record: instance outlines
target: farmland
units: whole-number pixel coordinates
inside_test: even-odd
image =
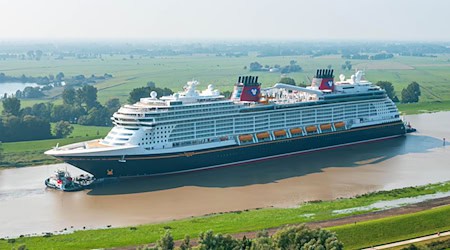
[[[117,97],[124,103],[127,98],[128,94],[133,88],[145,86],[148,81],[154,81],[158,87],[167,87],[176,91],[181,89],[186,81],[194,79],[202,83],[201,88],[205,88],[209,84],[213,84],[222,91],[231,90],[237,76],[250,74],[257,75],[266,88],[280,79],[280,73],[258,72],[251,72],[243,68],[256,60],[263,65],[287,65],[292,60],[296,60],[304,71],[287,74],[298,83],[309,83],[312,76],[317,68],[325,68],[329,66],[335,69],[336,76],[342,73],[349,77],[354,71],[342,70],[341,66],[346,60],[337,55],[317,57],[297,56],[258,57],[254,55],[235,57],[229,57],[210,55],[203,55],[156,57],[142,57],[130,59],[126,56],[105,56],[101,59],[79,59],[71,58],[60,60],[45,58],[39,61],[8,60],[0,61],[0,71],[8,75],[18,76],[23,75],[41,76],[63,72],[67,76],[83,74],[87,76],[108,73],[113,75],[114,77],[95,85],[99,90],[98,95],[100,102],[104,102],[110,98]],[[436,57],[410,57],[398,56],[388,60],[350,60],[354,69],[365,69],[366,78],[374,82],[382,80],[394,83],[396,93],[400,96],[401,89],[413,81],[417,81],[422,87],[422,94],[420,102],[437,102],[450,100],[450,90],[449,86],[450,72],[450,55],[443,54]],[[22,100],[22,106],[29,106],[37,102],[46,101],[59,102],[58,95],[62,89],[53,89],[44,100]]]

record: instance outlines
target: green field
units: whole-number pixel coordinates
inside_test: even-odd
[[[387,243],[400,241],[427,235],[435,234],[437,232],[450,230],[450,205],[433,209],[410,214],[390,217],[370,221],[362,222],[329,228],[328,229],[337,233],[339,239],[344,243],[345,249],[358,249],[375,246]]]
[[[365,206],[381,200],[393,200],[405,197],[410,197],[439,192],[445,192],[450,190],[450,182],[417,187],[413,187],[388,191],[383,191],[360,196],[355,198],[343,199],[328,201],[306,203],[296,208],[283,209],[273,208],[225,213],[155,224],[137,226],[135,231],[128,228],[123,228],[77,231],[73,234],[59,235],[48,237],[26,237],[17,239],[16,245],[24,243],[31,249],[82,249],[103,248],[138,245],[155,242],[166,229],[170,229],[175,239],[181,239],[187,234],[195,238],[202,232],[210,229],[222,233],[231,233],[253,231],[282,226],[283,225],[325,220],[342,217],[363,212],[356,212],[345,214],[332,213],[336,210]],[[400,230],[394,235],[398,237],[404,237],[412,235],[412,231],[418,234],[429,231],[430,224],[425,224],[420,228],[414,227],[408,230]],[[346,233],[350,235],[355,232],[344,227],[335,229],[347,245],[355,247],[361,242],[357,240],[353,243],[352,239],[345,235]],[[426,219],[434,222],[433,217],[440,221],[435,222],[450,228],[450,221],[437,216],[430,216]],[[0,240],[0,249],[9,248],[7,240]],[[371,228],[365,227],[360,232],[369,233]],[[450,212],[450,206],[445,209],[435,211],[444,211],[443,214]],[[392,238],[388,238],[385,242],[389,242]]]
[[[8,75],[18,76],[23,74],[34,76],[39,76],[63,72],[67,76],[83,74],[88,76],[92,74],[101,75],[108,73],[113,74],[113,78],[97,84],[99,101],[103,102],[113,97],[118,97],[122,102],[126,101],[128,94],[133,88],[145,86],[147,81],[153,81],[160,87],[167,87],[176,91],[181,90],[186,81],[193,79],[198,80],[203,84],[199,87],[204,88],[211,83],[223,91],[232,89],[232,85],[240,75],[258,75],[265,88],[280,80],[280,73],[258,72],[251,72],[244,70],[244,66],[248,67],[251,62],[257,61],[264,65],[272,65],[276,64],[287,65],[290,60],[296,60],[303,69],[303,72],[288,74],[299,83],[310,83],[310,79],[317,68],[326,68],[329,64],[334,68],[336,77],[343,72],[348,78],[354,71],[343,71],[340,66],[346,61],[338,55],[332,56],[314,57],[302,56],[256,57],[255,55],[239,57],[220,57],[212,55],[195,55],[152,58],[139,58],[123,60],[123,56],[106,56],[102,59],[71,59],[57,60],[45,58],[39,61],[5,60],[0,62],[0,71]],[[429,57],[406,57],[398,56],[388,60],[375,61],[365,60],[352,60],[353,68],[365,69],[366,78],[374,82],[381,80],[391,81],[394,85],[397,93],[400,97],[401,89],[411,82],[416,81],[422,85],[422,94],[420,102],[448,101],[450,100],[450,65],[449,61],[450,55],[439,55],[435,58]],[[22,100],[23,106],[29,106],[37,102],[53,100],[47,99],[45,100]],[[56,89],[51,92],[50,97],[56,96],[61,90]],[[444,109],[449,110],[450,106],[444,102]]]
[[[35,165],[40,165],[60,162],[52,157],[43,154],[44,152],[59,144],[60,146],[72,143],[104,137],[108,133],[111,128],[110,127],[88,126],[75,125],[73,125],[74,129],[72,133],[68,138],[54,139],[31,141],[18,142],[2,143],[1,145],[3,149],[3,158],[0,162],[0,168],[5,167],[21,167]]]

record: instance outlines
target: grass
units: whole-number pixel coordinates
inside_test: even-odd
[[[44,154],[44,152],[59,144],[60,146],[83,141],[105,137],[111,128],[107,127],[73,125],[74,129],[71,135],[67,138],[53,139],[32,141],[14,142],[2,143],[1,145],[3,149],[3,158],[0,162],[0,168],[5,167],[22,167],[26,166],[48,164],[61,162],[54,158]]]
[[[411,115],[409,114],[429,113],[441,111],[445,111],[450,110],[450,100],[446,100],[448,101],[425,102],[418,103],[404,104],[399,104],[397,105],[399,110],[402,114],[406,114]]]
[[[347,60],[337,55],[320,57],[294,56],[259,57],[252,55],[241,57],[219,57],[212,55],[175,56],[151,58],[139,58],[123,60],[123,56],[106,56],[101,59],[81,59],[69,58],[62,60],[47,58],[37,61],[8,60],[0,61],[0,67],[4,74],[18,76],[22,74],[38,76],[64,72],[67,77],[80,74],[89,75],[93,74],[98,75],[109,73],[113,74],[113,78],[96,84],[99,100],[103,103],[110,98],[117,97],[124,103],[133,88],[144,86],[149,81],[153,81],[160,87],[167,87],[176,91],[181,90],[185,82],[194,78],[202,83],[201,88],[205,88],[208,84],[212,83],[222,91],[231,90],[233,84],[239,75],[258,75],[265,88],[280,80],[280,73],[258,72],[251,72],[243,69],[252,62],[257,61],[264,65],[272,65],[276,64],[287,65],[290,60],[296,60],[304,71],[288,74],[299,83],[310,83],[310,78],[315,72],[317,68],[324,68],[330,65],[334,68],[337,76],[343,72],[348,78],[354,71],[343,71],[340,66]],[[409,57],[397,56],[392,59],[379,61],[363,60],[351,60],[354,68],[365,69],[366,78],[374,82],[381,80],[391,81],[394,86],[399,97],[403,88],[413,81],[417,81],[424,87],[421,102],[427,103],[437,101],[450,101],[450,89],[448,85],[450,74],[448,62],[450,55],[440,54],[436,58],[420,57]],[[48,98],[47,99],[27,100],[22,100],[22,106],[30,106],[37,102],[48,101],[59,102]],[[53,90],[51,96],[56,95]],[[450,111],[450,106],[445,109]]]
[[[358,197],[331,201],[320,201],[303,204],[297,208],[281,209],[270,208],[253,210],[239,211],[221,214],[215,214],[206,216],[155,224],[137,226],[135,231],[128,228],[120,228],[77,231],[73,234],[59,235],[48,237],[28,237],[18,238],[16,244],[25,244],[32,249],[82,249],[103,248],[138,245],[155,242],[166,229],[171,229],[174,239],[181,239],[187,234],[193,237],[197,237],[199,233],[210,229],[222,233],[232,233],[261,230],[267,228],[277,227],[282,225],[324,220],[342,217],[350,215],[336,214],[332,211],[368,205],[380,200],[388,200],[446,191],[450,191],[450,182],[418,187],[413,187],[367,194]],[[7,242],[0,240],[0,249],[10,247]],[[342,238],[349,242],[344,234],[346,232],[345,228],[338,232]],[[450,212],[450,207],[446,212]],[[442,222],[447,221],[442,218]]]
[[[437,232],[450,230],[450,205],[442,207],[410,214],[401,215],[363,222],[334,227],[328,229],[337,233],[339,239],[343,242],[346,249],[359,249],[383,244],[387,243],[400,241],[427,235],[435,234]]]

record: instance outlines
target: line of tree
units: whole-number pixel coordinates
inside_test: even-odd
[[[395,56],[391,53],[378,53],[373,55],[361,54],[357,53],[355,54],[343,54],[341,57],[345,59],[365,60],[381,60],[390,59],[394,57]]]
[[[0,141],[8,142],[13,141],[36,140],[43,139],[47,139],[52,137],[50,129],[50,123],[44,119],[37,116],[27,114],[21,115],[20,102],[17,98],[7,98],[2,101],[3,107],[3,113],[4,117],[0,119]]]
[[[401,96],[401,102],[404,103],[415,103],[419,101],[419,98],[421,94],[420,85],[416,82],[411,82],[406,88],[402,89]],[[395,93],[394,87],[392,83],[387,81],[379,81],[375,84],[385,90],[389,98],[395,102],[399,102],[399,99]]]
[[[56,75],[51,74],[47,76],[39,76],[35,77],[31,76],[25,76],[27,75],[23,74],[20,76],[11,76],[7,75],[4,73],[0,73],[0,83],[9,82],[31,83],[35,83],[39,85],[46,85],[52,83],[59,83],[64,80],[64,73],[60,72]]]
[[[258,233],[256,238],[252,239],[246,238],[245,236],[241,239],[236,239],[229,235],[215,234],[211,230],[200,233],[197,247],[192,246],[191,241],[189,236],[185,236],[179,247],[176,247],[170,230],[166,230],[165,234],[163,234],[154,247],[145,247],[140,249],[145,250],[171,250],[175,249],[186,250],[190,249],[207,250],[217,249],[226,250],[232,250],[236,249],[243,250],[256,250],[289,249],[322,249],[339,250],[343,249],[343,243],[339,241],[335,233],[322,229],[311,229],[304,225],[287,226],[279,230],[270,237],[267,231],[263,231]]]
[[[416,82],[411,82],[407,87],[403,89],[401,93],[402,97],[402,103],[415,103],[419,101],[419,98],[421,95],[420,85]]]
[[[68,86],[74,87],[78,86],[91,85],[99,82],[114,77],[110,74],[106,73],[102,76],[97,76],[93,74],[91,76],[87,77],[82,74],[66,78],[63,72],[60,72],[55,76],[51,74],[47,76],[40,77],[27,76],[23,74],[19,77],[5,75],[4,73],[0,73],[0,83],[10,82],[13,83],[17,82],[20,83],[35,83],[41,86],[39,87],[26,87],[23,91],[17,90],[14,96],[19,99],[24,98],[40,98],[44,96],[43,91],[49,90],[53,88],[53,87]],[[6,92],[2,98],[8,98]]]
[[[394,87],[392,83],[387,81],[379,81],[375,84],[380,87],[386,91],[386,93],[391,100],[395,102],[399,102],[399,100],[395,93]]]
[[[276,64],[272,66],[268,65],[264,65],[264,66],[258,62],[254,62],[250,63],[249,67],[249,71],[269,71],[280,72],[284,74],[295,72],[299,72],[302,71],[302,67],[297,64],[297,61],[293,60],[291,60],[289,64],[290,65],[281,66],[278,64]]]
[[[153,82],[149,82],[147,87],[142,87],[133,89],[129,94],[128,103],[132,104],[137,102],[142,98],[146,97],[150,97],[150,92],[155,91],[159,97],[173,94],[172,90],[168,88],[162,88],[156,87],[156,86]]]
[[[71,124],[106,126],[111,125],[110,116],[120,108],[120,102],[118,98],[109,99],[104,106],[97,101],[97,89],[90,85],[86,85],[76,90],[70,87],[64,89],[62,96],[63,100],[63,104],[57,105],[50,103],[37,103],[30,107],[21,108],[20,100],[13,97],[2,99],[3,111],[3,116],[0,120],[0,141],[17,141],[47,139],[57,137],[67,137],[72,131]],[[50,130],[50,122],[56,122],[53,132],[54,137]]]
[[[345,63],[341,65],[341,68],[344,70],[350,70],[352,69],[352,65],[351,61],[345,61]]]

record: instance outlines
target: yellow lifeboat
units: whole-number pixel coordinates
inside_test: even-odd
[[[302,134],[302,128],[293,128],[289,130],[291,131],[290,132],[292,135],[297,134]]]
[[[321,126],[320,124],[320,128],[323,132],[323,130],[331,130],[331,124],[322,124]]]
[[[341,128],[345,126],[345,122],[338,122],[334,123],[335,128],[338,129],[336,128]]]
[[[317,127],[315,126],[308,126],[307,125],[306,130],[308,133],[316,132],[317,131]]]
[[[246,141],[252,141],[253,139],[252,135],[241,135],[240,134],[239,139],[241,142]]]
[[[284,130],[276,130],[278,131],[274,131],[274,135],[277,137],[285,136],[286,135],[286,131]]]
[[[259,133],[256,135],[258,139],[263,139],[271,137],[269,136],[271,135],[267,132],[261,132],[263,133]]]

